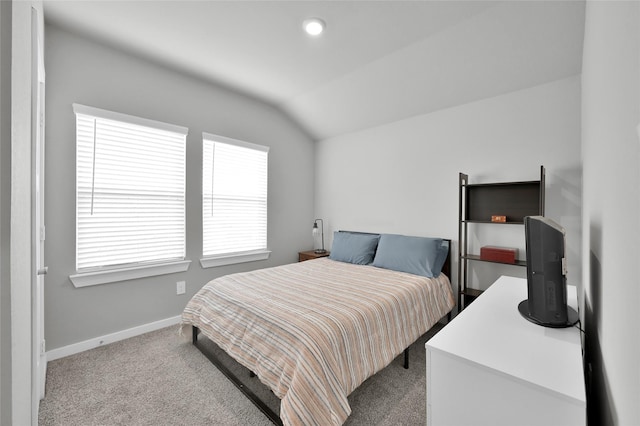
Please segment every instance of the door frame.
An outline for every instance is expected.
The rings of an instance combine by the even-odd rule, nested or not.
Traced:
[[[33,359],[33,321],[34,317],[33,286],[34,267],[33,254],[33,227],[32,214],[33,210],[32,187],[34,176],[32,167],[33,163],[32,140],[32,113],[33,55],[32,28],[33,10],[37,10],[38,18],[42,19],[43,8],[41,0],[27,1],[12,1],[11,12],[11,154],[10,235],[9,250],[10,256],[9,267],[11,299],[10,339],[11,343],[10,367],[11,371],[11,390],[9,396],[11,424],[36,426],[38,422],[39,399],[37,390],[33,385],[34,368]]]
[[[44,210],[45,135],[44,131],[45,97],[44,42],[44,23],[42,13],[32,6],[31,22],[32,36],[32,79],[31,94],[32,100],[31,129],[33,163],[32,168],[32,277],[33,291],[32,322],[33,331],[32,354],[32,366],[33,370],[32,383],[32,411],[37,420],[39,401],[44,399],[47,361],[44,334],[44,281],[47,268],[44,262],[44,243],[45,239]]]

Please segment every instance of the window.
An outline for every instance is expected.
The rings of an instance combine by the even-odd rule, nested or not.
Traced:
[[[224,137],[203,133],[203,210],[203,267],[217,266],[225,264],[264,259],[268,258],[267,243],[267,191],[268,147],[253,144]]]
[[[185,172],[186,128],[75,104],[73,108],[76,115],[76,268],[79,274],[71,277],[76,286],[89,285],[76,283],[73,279],[105,269],[146,267],[151,264],[185,261]],[[158,274],[150,271],[143,276]],[[120,278],[93,283],[116,281]],[[165,270],[159,273],[177,272]]]

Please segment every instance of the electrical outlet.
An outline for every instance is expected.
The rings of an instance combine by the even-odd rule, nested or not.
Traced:
[[[185,294],[186,290],[186,282],[184,281],[180,281],[176,283],[176,294],[178,295]]]

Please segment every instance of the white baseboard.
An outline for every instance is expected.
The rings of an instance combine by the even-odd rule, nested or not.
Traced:
[[[47,362],[75,354],[101,346],[119,341],[170,326],[179,324],[181,320],[181,315],[135,327],[110,334],[90,339],[85,341],[54,349],[46,352],[46,358]]]

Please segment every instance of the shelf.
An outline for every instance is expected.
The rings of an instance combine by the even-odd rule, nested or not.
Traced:
[[[524,225],[524,221],[515,221],[499,222],[495,222],[487,220],[464,220],[461,222],[466,223],[482,224],[503,225]]]
[[[468,183],[462,186],[468,187],[466,188],[473,187],[484,187],[515,186],[538,185],[540,181],[536,180],[532,181],[509,182],[477,183],[479,184],[470,184]]]
[[[468,260],[486,262],[495,263],[514,266],[519,266],[526,267],[526,261],[524,260],[518,260],[514,263],[502,262],[484,259],[481,259],[479,255],[474,255],[468,254],[460,257],[462,258],[460,259],[464,259]]]
[[[483,292],[483,290],[480,290],[471,288],[467,288],[461,292],[461,294],[475,298],[479,297]]]
[[[541,205],[540,194],[540,181],[530,182],[491,184],[465,185],[465,191],[466,201],[465,205],[466,209],[464,217],[467,221],[490,222],[491,215],[503,215],[507,217],[508,223],[522,223],[525,216],[532,216],[539,215]]]
[[[467,288],[461,291],[459,296],[462,300],[464,302],[464,306],[466,307],[478,298],[483,292],[483,290],[480,290],[472,288]]]
[[[463,173],[459,173],[459,254],[458,271],[459,289],[458,310],[463,309],[483,292],[470,288],[466,288],[471,278],[469,272],[478,266],[475,262],[485,262],[489,264],[508,265],[527,268],[526,260],[517,260],[513,263],[496,260],[483,259],[477,254],[468,254],[471,240],[478,239],[481,246],[496,240],[500,233],[514,234],[506,229],[495,225],[521,225],[524,229],[524,218],[528,216],[544,216],[545,206],[545,171],[544,166],[540,166],[540,179],[528,181],[482,183],[469,184],[469,176]],[[506,216],[506,222],[491,222],[492,216]],[[487,287],[487,283],[478,282],[478,287]],[[491,229],[486,228],[484,224],[494,225]],[[522,251],[519,255],[525,257]],[[494,272],[500,272],[494,267]]]

